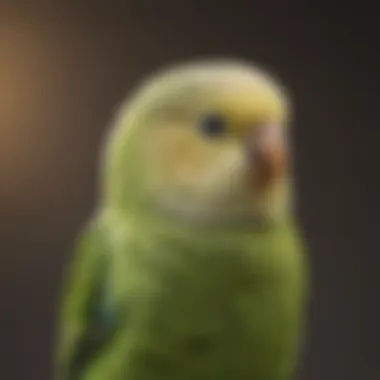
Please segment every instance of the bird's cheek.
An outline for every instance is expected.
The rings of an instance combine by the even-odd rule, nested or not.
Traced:
[[[253,131],[253,135],[247,145],[247,152],[249,164],[251,170],[250,179],[255,186],[263,189],[275,181],[283,176],[287,165],[287,159],[286,146],[281,126],[277,125],[267,125]]]

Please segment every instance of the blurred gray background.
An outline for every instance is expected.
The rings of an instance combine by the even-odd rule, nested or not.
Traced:
[[[295,130],[294,134],[299,214],[305,228],[311,248],[313,287],[308,336],[299,376],[301,380],[376,380],[380,378],[379,345],[378,277],[379,263],[375,216],[379,203],[375,188],[378,125],[378,62],[375,58],[377,25],[374,12],[363,6],[359,10],[330,2],[328,7],[299,1],[235,1],[224,4],[220,1],[141,1],[46,2],[20,1],[0,2],[0,371],[0,379],[49,380],[51,375],[50,366],[57,298],[63,270],[75,235],[94,207],[96,202],[98,152],[115,105],[148,73],[175,60],[212,55],[241,56],[263,64],[276,73],[290,89],[296,105]]]

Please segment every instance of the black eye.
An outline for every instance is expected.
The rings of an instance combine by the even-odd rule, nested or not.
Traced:
[[[224,118],[217,114],[210,114],[204,116],[200,118],[199,123],[199,127],[201,131],[205,134],[209,136],[218,136],[224,133],[226,129],[226,124]]]

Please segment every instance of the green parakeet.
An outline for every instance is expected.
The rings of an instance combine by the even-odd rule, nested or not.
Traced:
[[[105,146],[101,170],[101,193],[98,207],[79,237],[65,287],[59,328],[55,373],[58,380],[291,380],[294,376],[303,328],[306,287],[306,270],[302,239],[292,211],[292,176],[287,138],[291,115],[288,95],[272,76],[253,65],[231,60],[211,60],[179,65],[168,69],[147,80],[119,110]]]

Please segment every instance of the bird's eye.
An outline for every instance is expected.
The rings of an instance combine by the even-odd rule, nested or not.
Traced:
[[[217,114],[210,114],[202,117],[200,119],[198,123],[198,126],[201,131],[208,136],[215,137],[216,137],[224,133],[226,129],[226,124],[224,118]]]

